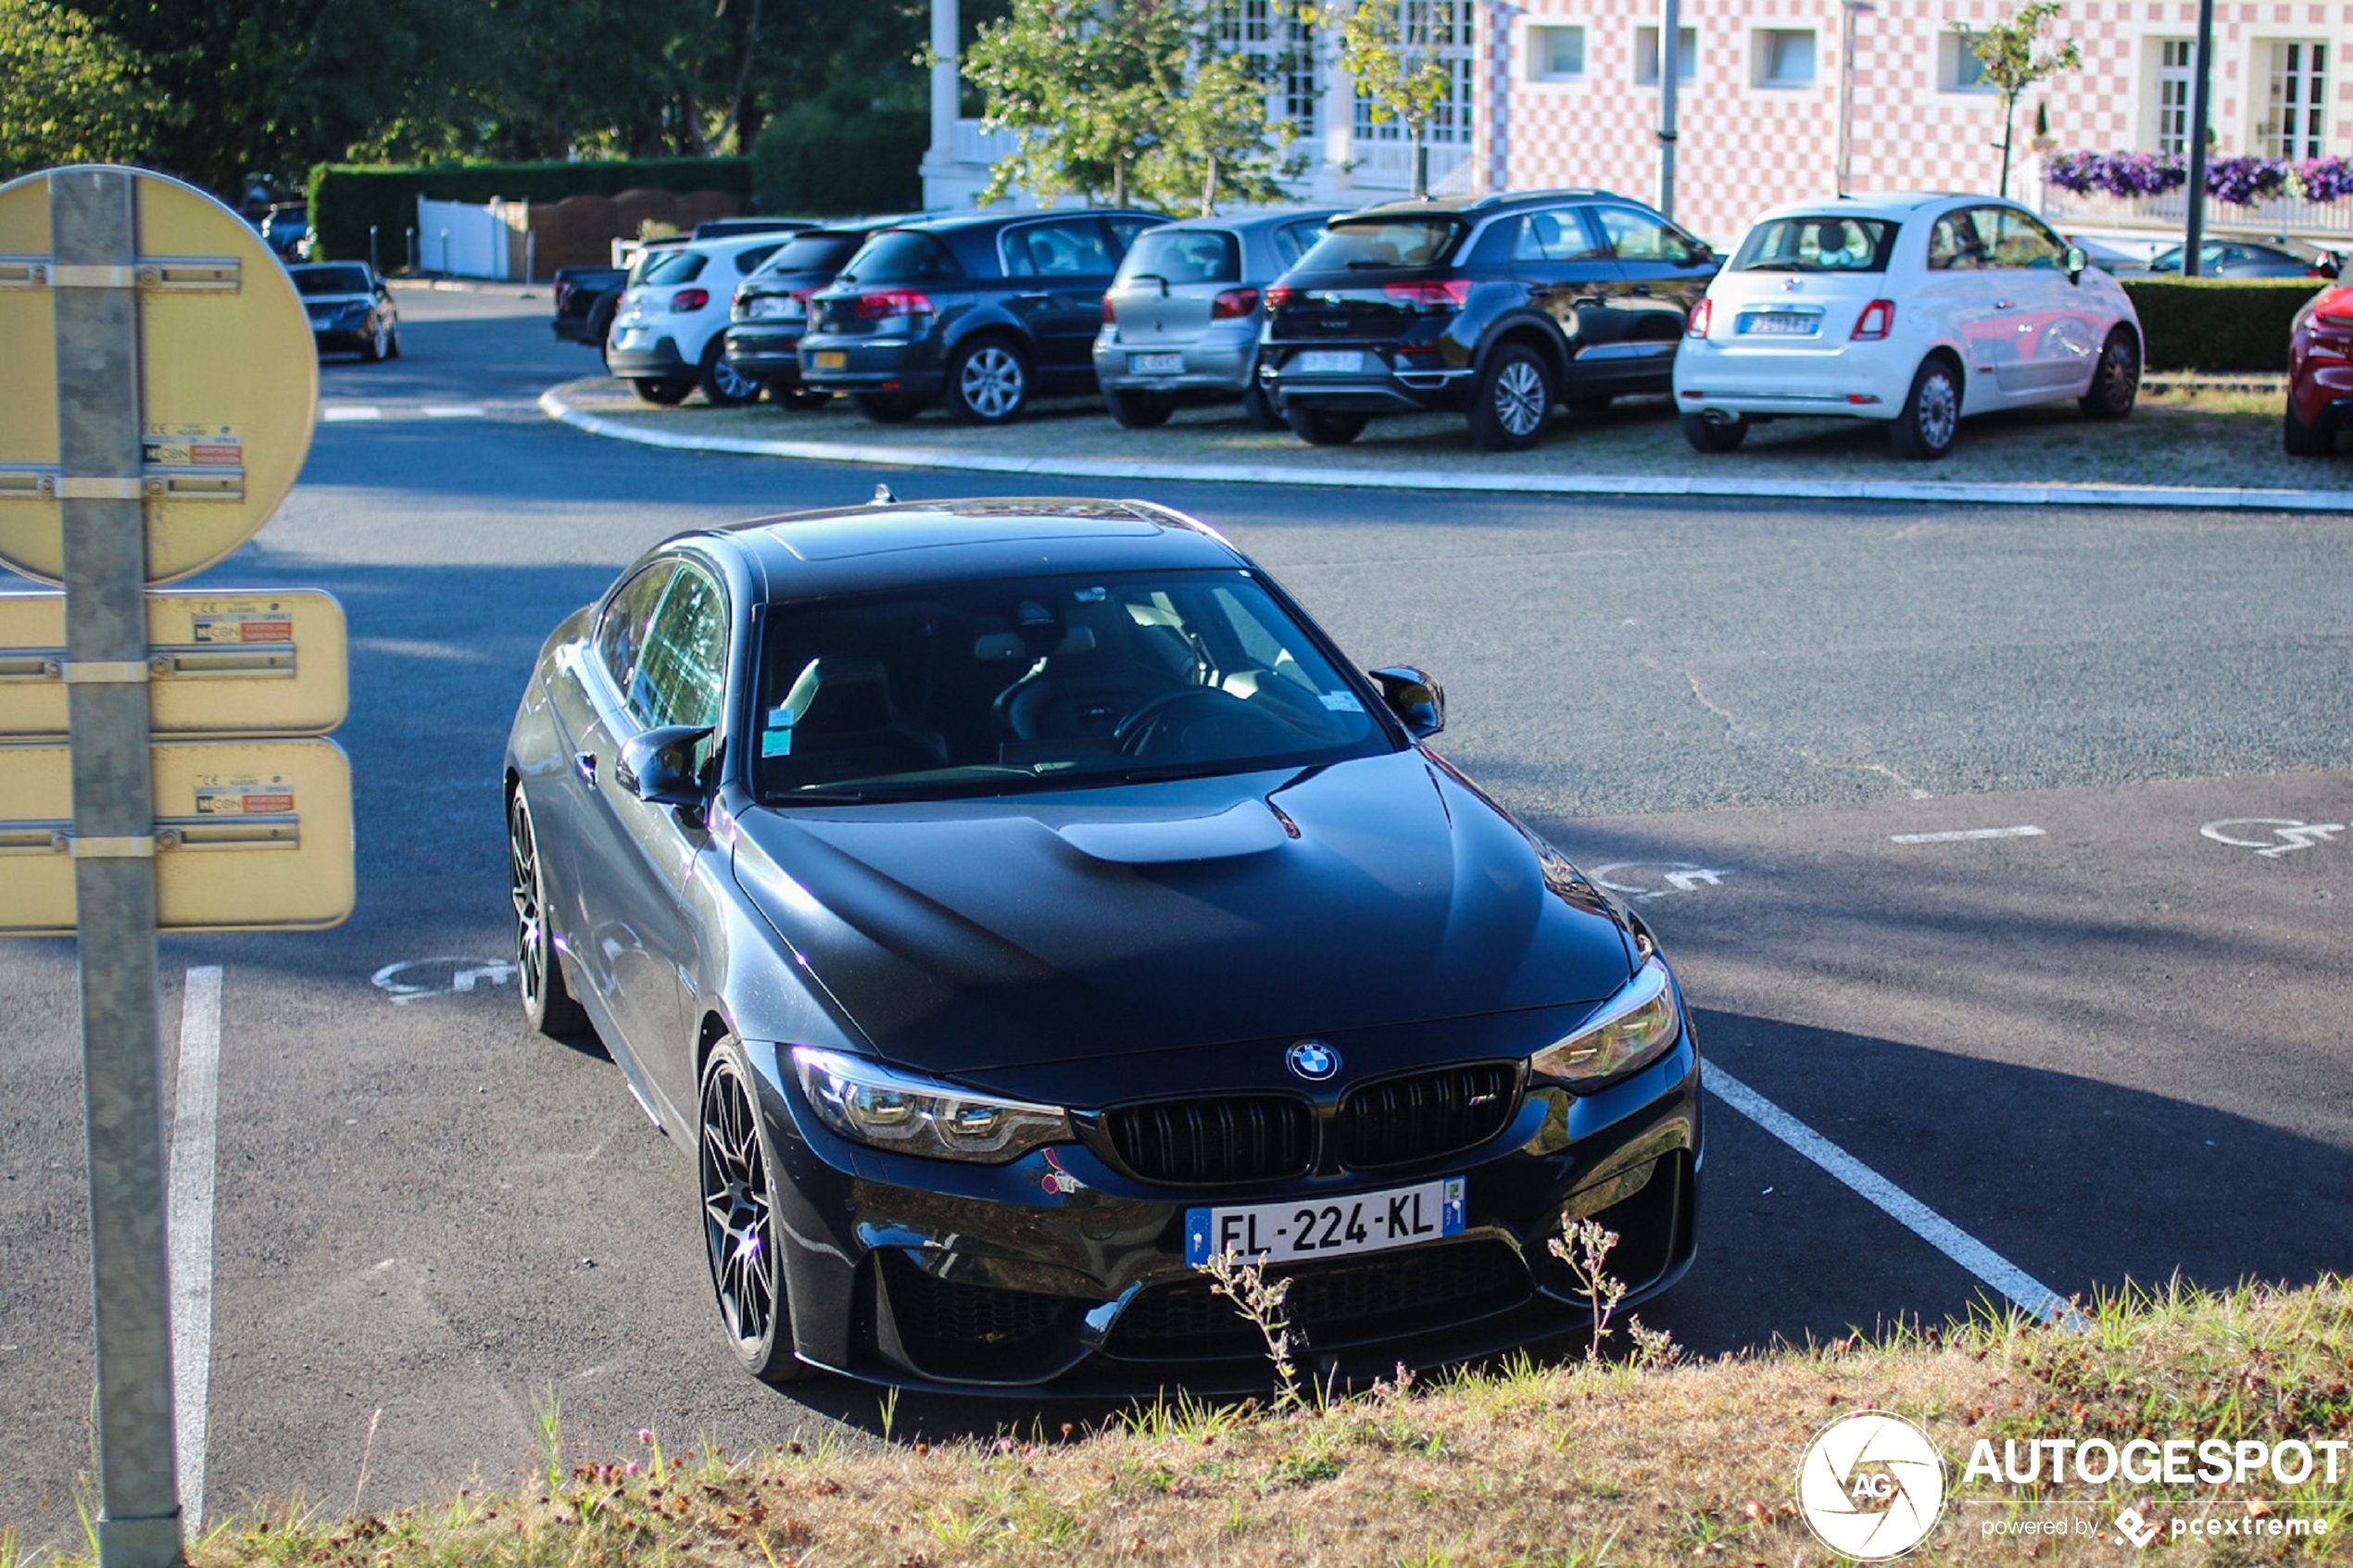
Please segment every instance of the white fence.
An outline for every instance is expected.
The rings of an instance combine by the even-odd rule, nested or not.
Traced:
[[[482,205],[433,201],[418,197],[419,270],[428,273],[506,282],[517,274],[513,257],[516,235],[527,226],[527,204],[497,200]]]
[[[1413,180],[1414,149],[1408,141],[1358,139],[1350,150],[1355,160],[1350,173],[1351,184],[1365,188],[1409,190]],[[1469,175],[1472,149],[1467,144],[1427,144],[1429,188],[1434,194],[1465,194],[1470,189]]]
[[[2208,198],[2205,222],[2208,232],[2223,232],[2334,238],[2353,235],[2353,200],[2319,204],[2279,196],[2249,207],[2226,204]],[[2043,188],[2042,212],[2047,217],[2082,225],[2103,224],[2122,227],[2181,230],[2186,218],[2187,190],[2178,189],[2159,195],[2126,198],[2101,193],[2080,194],[2047,183]]]

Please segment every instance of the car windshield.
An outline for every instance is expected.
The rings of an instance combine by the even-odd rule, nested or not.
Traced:
[[[1296,264],[1301,272],[1423,268],[1441,264],[1466,226],[1461,220],[1445,216],[1337,222]]]
[[[370,293],[370,285],[366,270],[356,265],[323,268],[307,268],[294,271],[294,277],[298,292],[305,295],[323,295]]]
[[[1778,219],[1760,223],[1750,232],[1731,264],[1731,270],[1885,272],[1900,225],[1887,220],[1840,216],[1808,216]]]
[[[636,282],[649,285],[669,285],[692,282],[701,273],[709,258],[703,254],[687,250],[678,250],[667,253],[649,262]]]
[[[856,234],[810,233],[794,238],[774,253],[760,270],[761,274],[789,273],[837,269],[857,251],[864,236]]]
[[[838,280],[847,282],[878,283],[948,280],[961,276],[962,270],[943,245],[930,234],[911,231],[885,231],[871,237],[845,266]]]
[[[1340,675],[1303,629],[1248,571],[1226,571],[1003,580],[770,607],[764,614],[755,761],[760,797],[776,805],[972,797],[1320,764],[1389,750],[1393,744],[1357,687]]]
[[[1240,281],[1239,245],[1232,233],[1225,231],[1159,229],[1139,236],[1120,270],[1122,282],[1140,277],[1158,278],[1170,284],[1237,282]]]

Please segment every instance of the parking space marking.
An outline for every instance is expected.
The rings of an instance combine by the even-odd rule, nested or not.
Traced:
[[[434,419],[452,418],[482,418],[486,416],[486,409],[482,405],[422,405],[420,410],[427,418]]]
[[[2020,824],[2014,826],[1892,834],[1891,841],[1894,843],[1911,845],[2005,838],[2043,836],[2045,831],[2033,824]]]
[[[2033,1317],[2047,1323],[2075,1316],[2071,1304],[2025,1272],[1709,1060],[1704,1063],[1705,1083],[1726,1104],[1812,1162]]]
[[[1729,869],[1709,869],[1689,861],[1632,861],[1613,863],[1597,868],[1590,874],[1598,885],[1630,900],[1642,901],[1680,893],[1692,892],[1703,886],[1722,886],[1724,878],[1734,873]]]
[[[178,1474],[183,1517],[192,1530],[203,1524],[212,1306],[214,1189],[217,1160],[217,1095],[223,971],[220,965],[192,967],[186,973],[169,1172],[168,1223]]]
[[[514,978],[515,965],[504,959],[466,956],[441,956],[396,962],[383,967],[371,975],[371,985],[388,993],[395,1003],[403,1004],[435,997],[472,993],[484,982],[494,987],[506,985]]]
[[[322,422],[343,422],[377,420],[383,417],[381,408],[375,406],[332,405],[321,407],[320,416]]]
[[[2199,829],[2201,836],[2224,845],[2253,849],[2259,856],[2274,859],[2328,842],[2346,830],[2347,823],[2310,823],[2290,819],[2229,819],[2208,822]],[[2271,830],[2268,837],[2247,837],[2242,830]]]

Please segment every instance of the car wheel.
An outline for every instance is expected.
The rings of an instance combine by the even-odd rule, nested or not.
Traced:
[[[509,797],[510,893],[515,920],[515,944],[518,989],[529,1025],[538,1032],[553,1035],[579,1035],[589,1027],[588,1017],[568,989],[552,937],[543,867],[539,857],[533,816],[519,785]]]
[[[1308,408],[1285,409],[1283,417],[1287,425],[1299,439],[1316,445],[1340,445],[1353,442],[1363,431],[1368,416]]]
[[[2329,455],[2334,444],[2332,435],[2325,433],[2318,427],[2307,423],[2300,418],[2292,397],[2286,406],[2283,432],[2283,446],[2287,455],[2295,457],[2317,457]]]
[[[633,378],[632,385],[637,395],[647,402],[661,406],[673,406],[682,403],[694,389],[696,383],[692,379],[681,377]]]
[[[724,355],[724,333],[715,334],[704,353],[698,381],[708,403],[714,407],[728,408],[743,407],[757,401],[762,390],[762,383],[743,374],[726,363]]]
[[[387,358],[387,345],[388,331],[381,318],[371,318],[369,328],[360,344],[359,353],[363,362],[377,363]]]
[[[1959,371],[1951,360],[1939,355],[1923,361],[1890,432],[1892,443],[1899,456],[1918,460],[1935,460],[1950,453],[1957,440],[1962,398]]]
[[[1029,366],[1018,348],[1004,340],[990,338],[964,345],[950,360],[944,401],[950,416],[960,423],[1000,424],[1018,419],[1025,409],[1029,391]]]
[[[1740,447],[1749,432],[1751,422],[1744,418],[1712,419],[1697,413],[1684,412],[1680,417],[1681,433],[1687,442],[1695,451],[1710,454],[1729,452]]]
[[[2138,343],[2130,332],[2120,327],[2111,331],[2103,346],[2086,394],[2078,402],[2085,417],[2108,420],[2120,420],[2130,415],[2134,406],[2141,371],[2141,358]]]
[[[397,360],[401,356],[401,345],[398,330],[396,324],[390,329],[388,335],[388,343],[385,358]]]
[[[918,416],[923,407],[920,401],[912,397],[885,394],[858,393],[850,395],[852,404],[863,417],[875,423],[894,424],[911,421]]]
[[[832,399],[832,394],[803,388],[787,388],[772,383],[770,387],[771,402],[797,410],[812,410],[825,408]]]
[[[1467,418],[1470,432],[1477,444],[1489,450],[1526,450],[1540,442],[1552,409],[1554,394],[1549,369],[1535,351],[1512,345],[1495,351],[1479,376]]]
[[[778,1167],[770,1129],[759,1109],[757,1078],[739,1043],[730,1035],[713,1047],[702,1073],[698,1165],[707,1256],[722,1322],[736,1357],[753,1376],[768,1383],[786,1383],[809,1376],[812,1370],[793,1356],[790,1310],[778,1244]]]
[[[1254,382],[1244,393],[1241,405],[1243,415],[1248,423],[1259,431],[1273,432],[1288,428],[1285,420],[1261,384]]]
[[[1175,404],[1169,396],[1151,393],[1106,390],[1103,395],[1106,406],[1114,421],[1126,429],[1151,429],[1165,424],[1173,415]]]

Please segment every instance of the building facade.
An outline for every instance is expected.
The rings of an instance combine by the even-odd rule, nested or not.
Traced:
[[[1716,244],[1732,244],[1762,207],[1842,189],[1995,191],[2001,180],[2002,100],[1982,79],[1966,34],[2005,18],[2013,0],[1680,0],[1676,219]],[[1451,70],[1453,93],[1430,134],[1430,182],[1441,192],[1592,184],[1654,200],[1659,189],[1659,7],[1655,0],[1403,0]],[[2080,47],[2082,66],[2032,89],[2019,105],[2009,194],[2063,218],[2125,227],[2179,225],[2182,200],[2075,197],[2044,185],[2040,153],[2049,150],[2182,152],[2187,145],[2196,0],[2070,0],[2054,31]],[[2292,159],[2353,155],[2353,5],[2221,0],[2216,8],[2210,113],[2213,153]],[[1306,31],[1279,0],[1212,0],[1228,43],[1269,59],[1276,111],[1293,119],[1313,161],[1297,192],[1302,200],[1345,206],[1392,198],[1410,189],[1411,151],[1397,123],[1378,120],[1340,66],[1332,40]],[[954,67],[935,70],[933,151],[925,163],[926,205],[968,207],[1007,142],[958,117]],[[2347,219],[2283,199],[2258,208],[2214,206],[2209,220],[2220,227],[2333,233]],[[934,0],[935,50],[955,39],[955,0]],[[2048,141],[2034,136],[2038,108],[2048,116]]]

